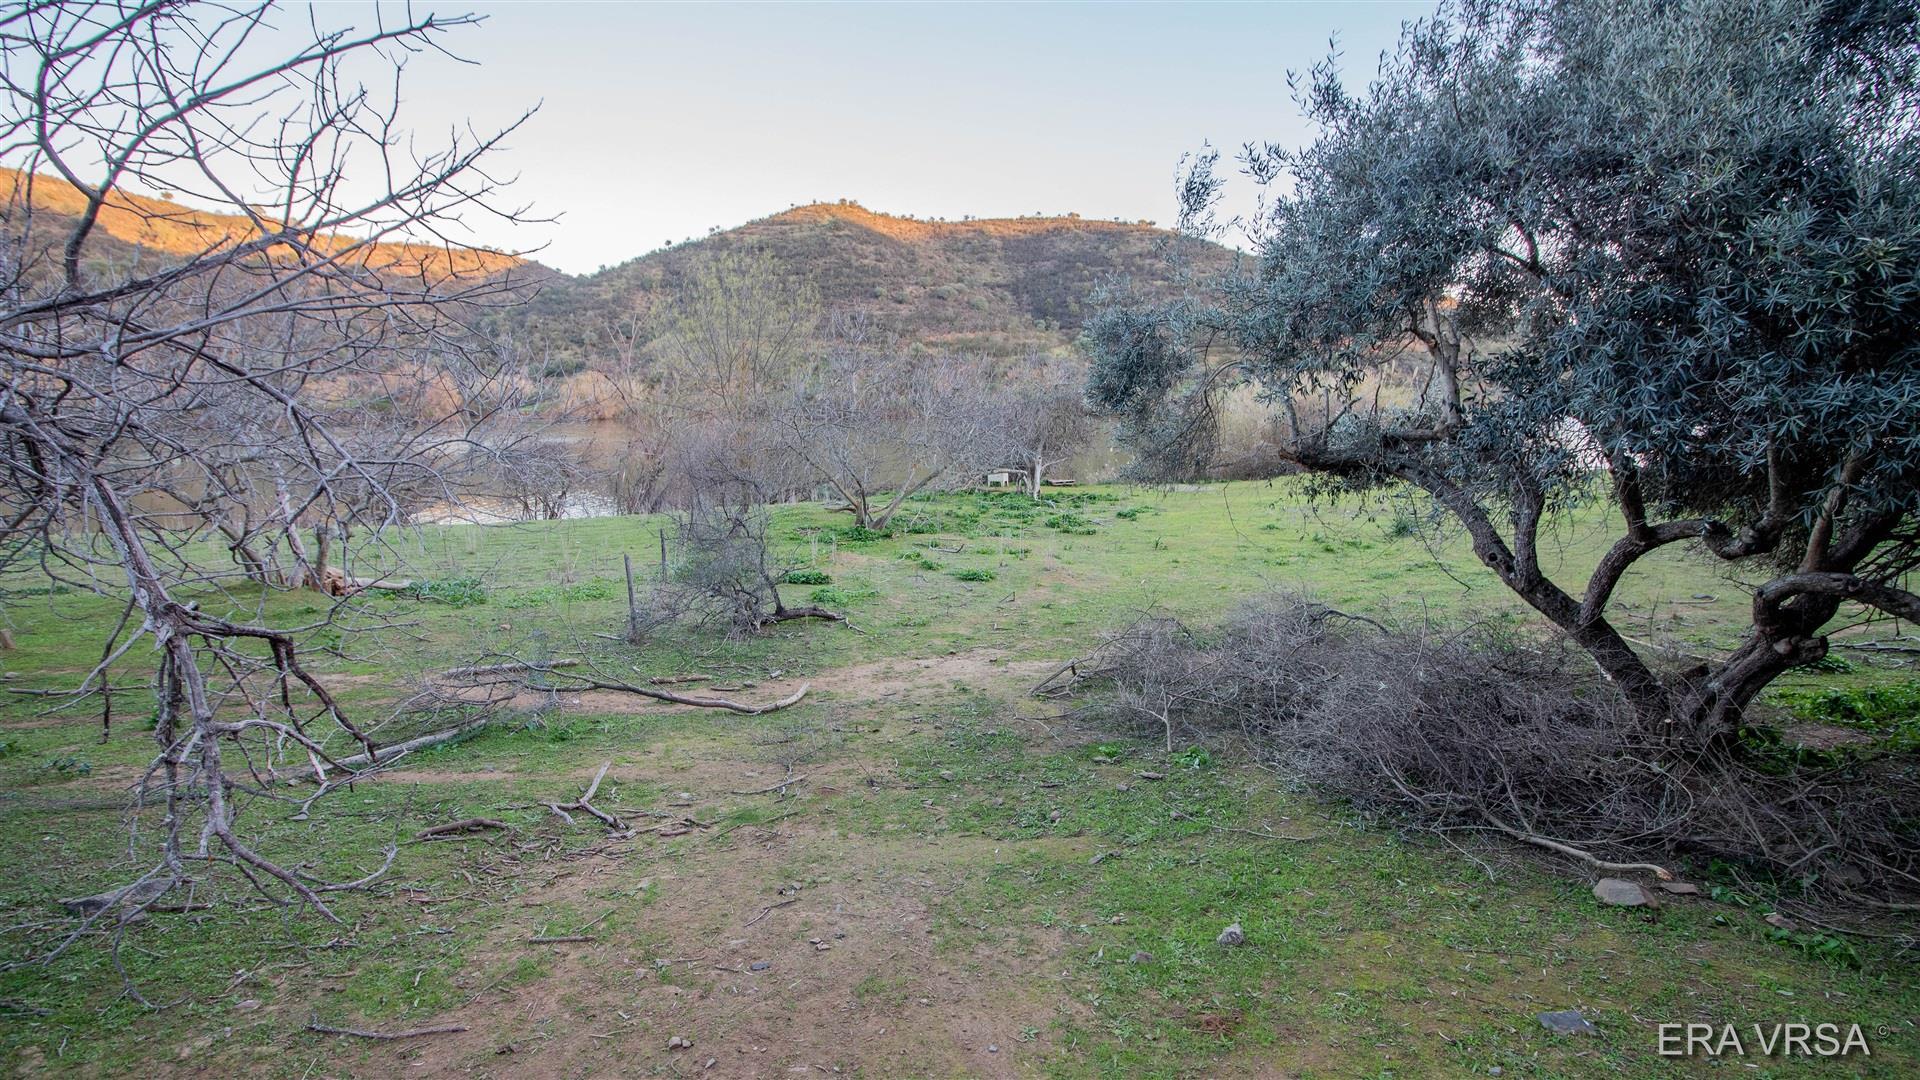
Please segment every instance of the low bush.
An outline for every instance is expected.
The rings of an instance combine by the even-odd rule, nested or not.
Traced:
[[[821,570],[808,568],[788,570],[782,577],[782,583],[797,585],[828,585],[831,581],[831,576],[826,572]]]
[[[1545,847],[1548,841],[1574,846],[1591,859],[1686,861],[1809,903],[1910,902],[1920,891],[1920,756],[1895,746],[1838,758],[1755,754],[1747,739],[1692,745],[1643,728],[1618,693],[1563,648],[1496,629],[1393,628],[1295,597],[1280,597],[1249,606],[1216,631],[1201,633],[1169,619],[1146,619],[1113,638],[1079,673],[1111,683],[1113,712],[1163,732],[1170,747],[1179,731],[1236,736],[1279,772],[1372,813],[1443,830],[1497,831]]]
[[[422,579],[411,582],[404,589],[398,590],[398,594],[417,599],[434,601],[453,607],[466,607],[487,603],[488,593],[482,581],[476,577],[454,577],[442,579]]]

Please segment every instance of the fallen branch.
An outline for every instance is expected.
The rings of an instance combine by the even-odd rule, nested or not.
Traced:
[[[610,760],[603,763],[580,798],[570,803],[545,803],[548,808],[572,825],[573,819],[567,811],[579,811],[587,813],[599,820],[611,830],[620,831],[626,828],[625,824],[617,817],[600,810],[592,805],[591,801],[611,765]]]
[[[1065,688],[1050,686],[1061,675],[1072,672],[1077,679],[1077,666],[1092,659],[1091,655],[1071,659],[1053,669],[1041,680],[1032,687],[1029,692],[1030,696],[1038,696]]]
[[[1653,863],[1626,863],[1604,860],[1590,853],[1554,839],[1520,831],[1483,812],[1482,816],[1498,831],[1518,841],[1571,857],[1596,869],[1611,872],[1633,872],[1650,873],[1660,880],[1667,881],[1675,880],[1675,875],[1669,870]]]
[[[421,841],[490,829],[510,830],[511,826],[495,819],[475,817],[436,826],[418,832],[413,839]]]
[[[436,1034],[465,1032],[469,1029],[463,1025],[451,1025],[413,1029],[397,1032],[382,1032],[359,1029],[336,1027],[315,1022],[309,1022],[307,1030],[324,1034],[341,1035],[381,1041],[401,1040]]]
[[[1230,833],[1243,834],[1271,840],[1294,842],[1312,842],[1319,837],[1290,835],[1261,830],[1215,825],[1209,825],[1211,831]]]
[[[797,897],[768,905],[750,920],[743,924],[743,928],[752,926],[766,917],[771,911],[798,903]]]
[[[748,791],[731,791],[730,794],[738,796],[750,796],[764,794],[775,791],[783,791],[786,787],[804,782],[809,778],[804,774],[797,777],[790,777],[772,785]]]
[[[577,659],[563,659],[545,662],[515,661],[496,664],[464,667],[451,669],[439,676],[444,679],[469,678],[478,676],[510,674],[529,671],[543,672],[576,667],[583,662]]]
[[[363,753],[336,759],[335,764],[350,770],[363,766],[384,764],[404,754],[449,742],[481,729],[493,719],[489,715],[479,717],[447,729],[378,749],[372,754]],[[271,779],[281,782],[296,782],[312,778],[319,772],[312,765],[289,772],[275,774]],[[352,777],[333,782],[336,786],[351,781]]]
[[[797,608],[780,608],[766,618],[766,622],[779,622],[810,618],[834,622],[845,622],[845,616],[816,606],[809,605]]]
[[[668,820],[647,828],[629,830],[626,835],[633,836],[656,832],[671,836],[681,835],[695,828],[704,829],[710,827],[710,823],[700,821],[691,817],[682,817]],[[677,828],[679,832],[669,832]]]
[[[594,936],[582,934],[572,934],[568,935],[558,935],[538,936],[528,939],[529,943],[540,944],[569,943],[578,943],[591,942],[595,940]]]
[[[681,675],[659,676],[649,678],[648,682],[653,685],[674,685],[699,682],[712,682],[714,677],[704,674],[685,674]]]
[[[747,704],[724,698],[693,696],[615,680],[593,679],[575,675],[567,675],[573,682],[564,688],[571,691],[588,690],[603,690],[631,693],[656,700],[695,707],[720,709],[748,716],[762,715],[790,707],[802,700],[810,688],[810,683],[803,684],[792,695],[774,702],[759,705]]]

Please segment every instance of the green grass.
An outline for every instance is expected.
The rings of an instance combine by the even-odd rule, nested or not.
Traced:
[[[406,530],[353,565],[421,584],[364,603],[398,625],[377,637],[315,629],[313,666],[357,716],[378,717],[420,677],[484,654],[583,655],[644,675],[701,671],[755,701],[799,678],[817,683],[800,707],[756,718],[680,710],[601,711],[560,701],[413,758],[391,779],[339,793],[305,820],[265,807],[245,822],[261,851],[335,877],[357,877],[399,839],[396,869],[376,890],[337,899],[342,925],[258,903],[227,882],[216,910],[157,914],[130,933],[119,959],[158,1012],[126,998],[109,948],[87,939],[52,966],[0,971],[0,1060],[10,1071],[120,1074],[157,1066],[231,1073],[389,1075],[428,1047],[359,1044],[305,1032],[306,1021],[393,1029],[460,1020],[486,1029],[448,1068],[585,1074],[681,1072],[721,1053],[751,1053],[781,1010],[849,1018],[856,1041],[737,1059],[766,1074],[830,1062],[871,1075],[918,1074],[1429,1076],[1635,1076],[1710,1069],[1656,1058],[1651,1021],[1829,1019],[1866,1024],[1875,1057],[1843,1064],[1748,1058],[1756,1076],[1910,1075],[1920,1061],[1920,994],[1910,964],[1862,938],[1842,951],[1815,930],[1777,931],[1751,897],[1673,904],[1658,917],[1595,908],[1582,874],[1506,851],[1407,838],[1298,793],[1219,746],[1161,745],[1161,732],[1085,728],[1023,696],[1037,674],[1148,610],[1206,624],[1263,590],[1301,588],[1334,605],[1409,618],[1496,620],[1524,633],[1535,621],[1452,537],[1385,505],[1311,505],[1290,484],[1236,484],[1181,491],[1078,489],[1038,505],[1016,492],[911,499],[888,536],[866,532],[815,506],[780,507],[775,531],[814,575],[788,586],[857,625],[786,624],[746,641],[675,629],[640,654],[600,637],[623,620],[622,555],[646,573],[662,522],[645,518]],[[150,650],[134,648],[113,667],[114,728],[103,742],[97,700],[68,715],[31,696],[0,701],[0,907],[0,960],[18,959],[56,939],[55,900],[128,880],[126,789],[151,754]],[[1627,632],[1704,650],[1733,644],[1748,606],[1740,584],[1676,546],[1640,563],[1619,592]],[[12,590],[17,649],[4,657],[9,688],[56,688],[93,664],[121,605],[67,589]],[[1902,677],[1864,664],[1786,679],[1775,709],[1890,736],[1906,729]],[[613,762],[599,805],[695,819],[689,832],[608,844],[598,826],[565,826],[541,803],[572,798],[601,762]],[[203,607],[286,622],[316,622],[328,602],[311,594],[201,589]],[[1576,583],[1611,538],[1609,522],[1587,511],[1561,523],[1547,551],[1555,578]],[[474,815],[508,821],[513,832],[445,843],[406,843],[421,828]],[[1548,1035],[1532,1016],[1583,1007],[1607,1035],[1580,1043]],[[930,1021],[957,994],[986,1032],[971,1042]],[[772,978],[743,993],[733,963],[780,950]],[[530,947],[525,939],[592,925],[586,949]],[[667,1035],[697,1031],[701,1060],[665,1055]],[[787,794],[741,795],[790,773],[811,776]],[[742,927],[794,881],[801,901]],[[1213,939],[1232,920],[1246,928],[1247,945],[1224,950]],[[837,927],[850,936],[816,957],[805,941]],[[849,964],[824,997],[797,996]]]

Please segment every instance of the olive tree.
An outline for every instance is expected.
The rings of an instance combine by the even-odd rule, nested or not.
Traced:
[[[1315,135],[1305,147],[1248,146],[1238,164],[1264,196],[1243,265],[1176,303],[1151,305],[1116,297],[1089,323],[1092,400],[1126,419],[1129,439],[1159,462],[1205,457],[1214,403],[1228,387],[1252,381],[1285,413],[1285,458],[1337,486],[1413,485],[1465,527],[1480,561],[1591,656],[1654,729],[1699,741],[1725,737],[1771,679],[1826,655],[1828,626],[1849,602],[1897,618],[1920,619],[1920,598],[1909,587],[1920,535],[1920,144],[1915,123],[1918,21],[1910,3],[1802,0],[1468,0],[1408,27],[1365,90],[1350,89],[1330,60],[1293,83]],[[1746,637],[1726,659],[1680,676],[1661,676],[1622,635],[1608,614],[1615,586],[1649,552],[1685,541],[1759,580]],[[1620,532],[1581,586],[1563,587],[1542,570],[1542,531],[1559,511],[1596,496],[1610,501]],[[1206,152],[1181,184],[1186,226],[1211,230],[1227,171]]]

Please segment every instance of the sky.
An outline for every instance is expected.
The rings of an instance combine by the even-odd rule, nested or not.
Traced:
[[[1174,181],[1182,155],[1211,144],[1230,151],[1250,140],[1296,143],[1306,137],[1285,78],[1324,57],[1336,36],[1344,70],[1363,82],[1406,21],[1431,13],[1431,3],[1015,4],[794,3],[776,4],[479,3],[451,8],[417,3],[415,9],[485,14],[485,22],[446,41],[469,65],[427,55],[414,60],[403,83],[408,118],[425,140],[452,122],[497,128],[536,104],[540,108],[491,164],[516,178],[513,197],[555,222],[509,228],[477,223],[476,240],[508,250],[538,249],[535,258],[570,273],[585,273],[806,202],[852,199],[873,210],[924,217],[998,217],[1042,212],[1170,223],[1176,212]],[[323,22],[364,21],[367,5],[343,1],[320,9]]]

